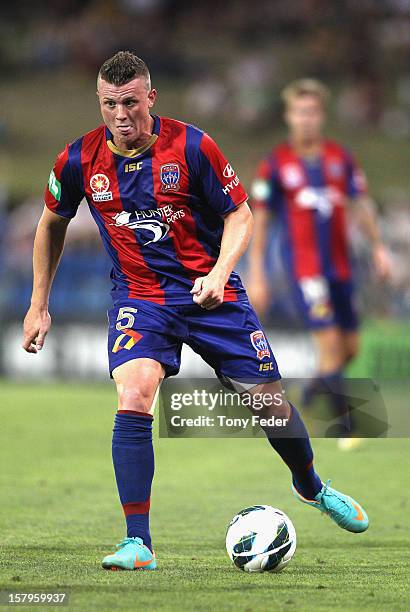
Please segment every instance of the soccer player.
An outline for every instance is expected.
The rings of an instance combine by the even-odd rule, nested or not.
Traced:
[[[305,324],[311,330],[318,352],[318,373],[304,389],[304,405],[310,405],[314,396],[322,390],[331,391],[330,399],[339,422],[340,447],[346,449],[354,447],[359,441],[351,436],[353,425],[344,396],[344,368],[357,354],[359,345],[358,320],[355,303],[346,226],[346,207],[350,200],[354,202],[358,218],[372,245],[374,269],[381,279],[387,278],[390,270],[389,258],[380,236],[373,202],[368,194],[364,175],[349,152],[336,142],[324,138],[323,133],[328,89],[315,79],[302,79],[289,84],[282,93],[289,136],[287,141],[279,144],[261,161],[251,191],[254,220],[253,240],[250,248],[248,293],[257,313],[261,316],[266,312],[274,285],[266,275],[265,260],[269,225],[273,214],[278,221],[282,232],[282,253],[294,300]]]
[[[104,123],[67,146],[58,156],[45,192],[45,207],[36,232],[33,261],[34,273],[32,301],[24,322],[24,349],[31,354],[41,350],[50,325],[48,303],[52,282],[63,248],[66,229],[84,197],[98,226],[105,247],[112,261],[113,308],[109,310],[108,368],[118,391],[118,408],[113,429],[112,456],[120,499],[126,519],[127,535],[118,546],[118,550],[104,558],[102,564],[107,569],[155,569],[156,561],[149,530],[150,494],[154,471],[152,424],[156,392],[164,377],[177,374],[180,366],[181,345],[185,342],[209,364],[225,384],[234,385],[247,378],[255,381],[248,391],[269,394],[270,398],[281,392],[280,375],[273,354],[240,280],[233,268],[248,244],[252,226],[252,216],[247,204],[247,196],[234,171],[210,136],[195,127],[176,120],[150,114],[158,92],[151,87],[150,75],[146,64],[132,53],[123,50],[105,62],[98,73],[97,92]],[[353,532],[365,531],[369,519],[358,503],[322,482],[313,467],[313,454],[308,435],[297,409],[284,400],[279,406],[265,406],[261,416],[275,415],[288,420],[285,435],[280,431],[267,431],[269,442],[291,469],[294,494],[298,499],[326,513],[341,527]]]

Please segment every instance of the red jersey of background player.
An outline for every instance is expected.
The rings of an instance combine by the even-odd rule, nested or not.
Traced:
[[[298,156],[292,146],[286,142],[276,146],[268,156],[260,163],[252,188],[253,205],[267,207],[277,214],[284,230],[285,246],[284,252],[288,270],[295,279],[321,276],[335,280],[349,280],[351,276],[346,224],[346,202],[348,198],[354,198],[366,192],[366,181],[363,173],[358,167],[350,154],[341,145],[329,140],[323,140],[320,156],[312,158],[302,158]]]

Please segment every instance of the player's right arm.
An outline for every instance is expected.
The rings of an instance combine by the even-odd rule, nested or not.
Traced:
[[[272,197],[272,173],[271,164],[265,159],[259,166],[256,177],[252,185],[251,194],[252,209],[254,222],[252,238],[248,254],[248,266],[247,291],[250,300],[259,316],[263,316],[268,309],[271,297],[270,283],[266,273],[266,255],[270,222],[272,217],[272,208],[270,204]]]
[[[51,318],[48,310],[49,298],[54,277],[63,251],[67,227],[71,219],[75,216],[78,207],[84,195],[84,191],[81,181],[81,168],[76,166],[76,158],[69,153],[71,145],[67,145],[57,158],[49,179],[44,195],[45,207],[37,227],[34,244],[33,259],[33,286],[31,304],[24,320],[23,330],[24,334],[22,347],[29,353],[37,353],[42,347],[51,324]]]
[[[23,348],[30,353],[37,353],[42,347],[47,333],[51,324],[51,319],[48,309],[49,299],[52,283],[63,251],[67,227],[70,220],[51,211],[45,206],[38,224],[34,242],[33,259],[33,287],[30,307],[24,320],[24,328]]]

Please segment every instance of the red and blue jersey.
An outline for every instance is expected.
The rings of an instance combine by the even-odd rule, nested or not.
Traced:
[[[143,299],[166,305],[192,304],[191,290],[195,278],[208,274],[218,259],[224,224],[223,217],[248,198],[233,169],[210,136],[195,127],[176,120],[155,116],[153,135],[144,147],[130,151],[120,151],[113,143],[112,134],[103,124],[67,146],[58,156],[45,191],[45,203],[50,210],[66,218],[73,218],[81,201],[85,198],[113,265],[111,274],[114,304],[125,298]],[[225,287],[224,301],[246,300],[246,293],[238,274],[232,272]]]
[[[366,179],[352,157],[343,147],[334,142],[326,140],[322,144],[321,154],[314,158],[300,158],[289,143],[280,144],[260,163],[252,188],[252,202],[254,207],[261,206],[268,208],[277,214],[284,231],[285,243],[285,256],[290,272],[295,279],[323,276],[335,280],[348,280],[351,276],[345,209],[348,198],[354,198],[366,192]]]

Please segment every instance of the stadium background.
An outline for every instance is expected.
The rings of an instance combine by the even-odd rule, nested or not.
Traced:
[[[333,91],[328,132],[355,152],[366,172],[381,214],[383,234],[394,256],[394,277],[386,287],[377,283],[369,270],[369,250],[352,219],[351,232],[360,305],[365,322],[364,352],[353,374],[409,374],[410,344],[405,340],[406,322],[410,313],[410,184],[408,146],[410,131],[410,66],[409,3],[403,0],[327,2],[323,0],[291,0],[285,3],[262,0],[250,9],[244,1],[194,3],[172,0],[128,0],[86,1],[60,0],[52,3],[26,2],[2,4],[0,26],[1,107],[0,112],[0,273],[1,369],[6,376],[106,376],[103,342],[106,310],[109,300],[108,262],[96,229],[85,204],[69,229],[66,251],[54,285],[51,304],[54,326],[48,341],[48,350],[36,360],[20,351],[20,326],[31,292],[31,257],[34,229],[42,208],[42,192],[55,156],[65,144],[101,122],[95,96],[95,73],[102,61],[119,49],[128,48],[143,56],[151,68],[154,86],[160,91],[156,112],[198,124],[218,141],[248,189],[258,160],[284,135],[279,92],[289,80],[307,75],[323,79]],[[313,367],[311,348],[304,334],[298,333],[299,321],[291,303],[277,257],[275,228],[267,263],[274,285],[272,309],[266,325],[277,333],[273,342],[285,375],[308,376]],[[383,360],[387,344],[395,343],[398,352]],[[197,359],[189,360],[196,374],[205,371]],[[246,259],[239,266],[246,281]]]
[[[410,6],[408,0],[281,0],[189,2],[185,0],[56,0],[49,2],[23,0],[0,5],[0,496],[0,588],[69,590],[72,605],[81,609],[208,610],[212,609],[261,610],[407,610],[408,556],[408,439],[368,440],[358,451],[341,455],[333,440],[314,439],[317,465],[321,474],[363,502],[373,523],[364,537],[351,537],[291,499],[287,469],[260,439],[156,440],[156,473],[153,492],[152,529],[161,572],[155,573],[102,573],[99,562],[123,534],[123,522],[112,472],[110,442],[116,396],[106,371],[106,309],[109,302],[108,262],[85,205],[69,228],[67,245],[50,300],[53,326],[40,356],[26,355],[21,348],[21,323],[30,300],[32,247],[35,226],[42,209],[42,193],[56,154],[66,143],[101,122],[95,96],[95,72],[104,59],[120,49],[132,49],[148,61],[159,96],[157,112],[198,124],[212,135],[226,153],[248,189],[257,161],[284,134],[278,93],[289,80],[307,75],[322,78],[333,91],[328,132],[356,153],[367,174],[381,215],[383,234],[394,258],[394,277],[386,287],[377,283],[370,272],[368,248],[352,222],[351,231],[364,327],[363,351],[351,374],[396,379],[391,395],[400,413],[407,414],[410,365],[410,185],[408,146],[410,131]],[[247,576],[231,568],[224,549],[224,528],[239,508],[263,502],[281,507],[292,518],[298,534],[298,551],[290,567],[280,576]],[[314,352],[290,305],[276,256],[274,227],[268,264],[275,285],[274,302],[266,325],[283,374],[307,377],[314,367]],[[185,354],[183,369],[189,377],[207,374],[201,362]],[[240,265],[246,279],[246,262]]]

